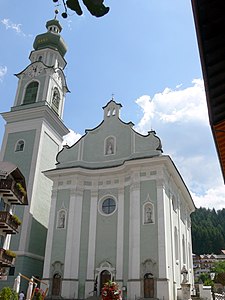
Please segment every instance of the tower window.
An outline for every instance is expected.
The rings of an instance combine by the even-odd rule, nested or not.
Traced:
[[[60,94],[58,88],[54,88],[53,92],[52,101],[52,107],[58,114],[59,106],[60,98]]]
[[[37,94],[38,88],[39,83],[36,81],[31,82],[28,86],[27,86],[24,98],[23,104],[26,104],[35,103],[36,101]]]
[[[16,143],[15,152],[19,152],[23,151],[25,146],[25,142],[22,140],[20,140]]]

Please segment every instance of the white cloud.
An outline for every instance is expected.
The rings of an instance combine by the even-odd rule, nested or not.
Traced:
[[[32,35],[30,34],[25,34],[22,30],[21,28],[22,24],[18,24],[14,23],[9,19],[7,19],[5,18],[1,20],[1,23],[5,26],[6,30],[10,29],[16,32],[16,33],[21,35],[25,37],[32,37]]]
[[[11,21],[8,19],[5,19],[1,20],[1,23],[6,26],[4,27],[7,29],[11,29],[17,32],[17,33],[21,33],[22,32],[20,26],[21,28],[21,24],[16,24]]]
[[[4,76],[6,75],[7,71],[7,67],[5,66],[0,66],[0,81],[2,81]]]
[[[218,209],[225,207],[225,188],[222,181],[222,176],[216,151],[209,124],[204,88],[203,80],[199,79],[195,79],[189,87],[183,87],[183,85],[179,85],[174,89],[166,88],[161,92],[155,94],[152,98],[148,95],[144,95],[140,97],[135,101],[141,109],[143,114],[135,129],[142,133],[145,133],[152,129],[156,131],[162,143],[164,154],[170,155],[191,193],[197,207],[201,206]]]
[[[63,143],[63,145],[66,145],[71,146],[75,143],[81,138],[81,135],[79,133],[75,133],[71,128],[70,131],[64,138]]]
[[[191,121],[196,121],[207,124],[208,120],[207,110],[205,96],[203,80],[199,79],[194,79],[192,82],[192,86],[187,88],[181,89],[182,85],[179,85],[173,90],[169,88],[165,88],[163,92],[158,93],[154,95],[152,99],[147,95],[142,96],[135,101],[141,108],[144,114],[142,118],[136,128],[139,132],[144,132],[148,131],[154,121],[154,119],[158,119],[165,123],[172,123],[179,122],[183,123]]]
[[[194,202],[197,208],[202,207],[206,207],[212,209],[212,208],[216,208],[216,210],[221,209],[223,209],[225,205],[225,186],[223,185],[219,186],[217,186],[206,191],[204,195],[197,195],[194,193],[192,193],[192,196],[194,200]]]

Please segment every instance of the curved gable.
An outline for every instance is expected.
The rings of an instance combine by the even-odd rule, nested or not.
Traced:
[[[86,130],[86,134],[75,144],[71,147],[66,146],[57,156],[57,161],[58,163],[57,168],[77,167],[92,168],[102,168],[116,166],[123,164],[127,160],[157,156],[161,155],[162,151],[161,143],[160,139],[156,136],[154,131],[150,131],[147,135],[142,135],[136,132],[133,128],[133,123],[124,123],[119,117],[119,113],[122,106],[113,100],[111,100],[104,108],[104,119],[95,129]]]

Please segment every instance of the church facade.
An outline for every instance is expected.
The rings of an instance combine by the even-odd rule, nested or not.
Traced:
[[[53,297],[61,296],[66,299],[85,299],[93,296],[99,296],[103,285],[106,281],[111,280],[118,282],[123,291],[124,299],[153,298],[169,300],[177,298],[177,291],[181,286],[182,279],[181,270],[185,264],[188,274],[189,282],[193,285],[191,230],[190,214],[194,209],[194,204],[188,190],[170,157],[162,154],[161,141],[152,130],[145,136],[138,133],[133,129],[133,122],[126,123],[121,120],[119,116],[121,105],[112,99],[104,108],[104,120],[94,129],[86,130],[86,134],[76,143],[71,147],[66,146],[58,153],[56,168],[46,171],[45,175],[53,181],[53,189],[50,213],[43,277],[49,284],[49,294]]]

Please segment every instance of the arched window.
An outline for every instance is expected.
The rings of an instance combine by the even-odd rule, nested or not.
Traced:
[[[61,229],[65,228],[66,224],[66,214],[67,216],[66,210],[62,209],[58,211],[57,224],[57,228],[63,228]]]
[[[179,259],[179,255],[178,240],[178,231],[176,225],[174,229],[174,234],[175,248],[175,256],[176,262],[177,264]]]
[[[186,264],[186,244],[185,246],[186,242],[185,244],[185,238],[183,234],[182,238],[182,242],[183,254],[183,264]]]
[[[53,91],[52,102],[52,107],[58,114],[60,99],[60,94],[58,88],[55,87]]]
[[[34,81],[30,83],[27,87],[25,93],[23,104],[28,104],[37,102],[36,101],[37,94],[38,90],[38,86],[40,84],[36,81]]]
[[[177,200],[173,194],[172,196],[172,204],[174,212],[177,212]]]
[[[26,143],[22,140],[18,140],[20,141],[17,141],[15,148],[15,152],[19,152],[24,150],[25,144]]]

